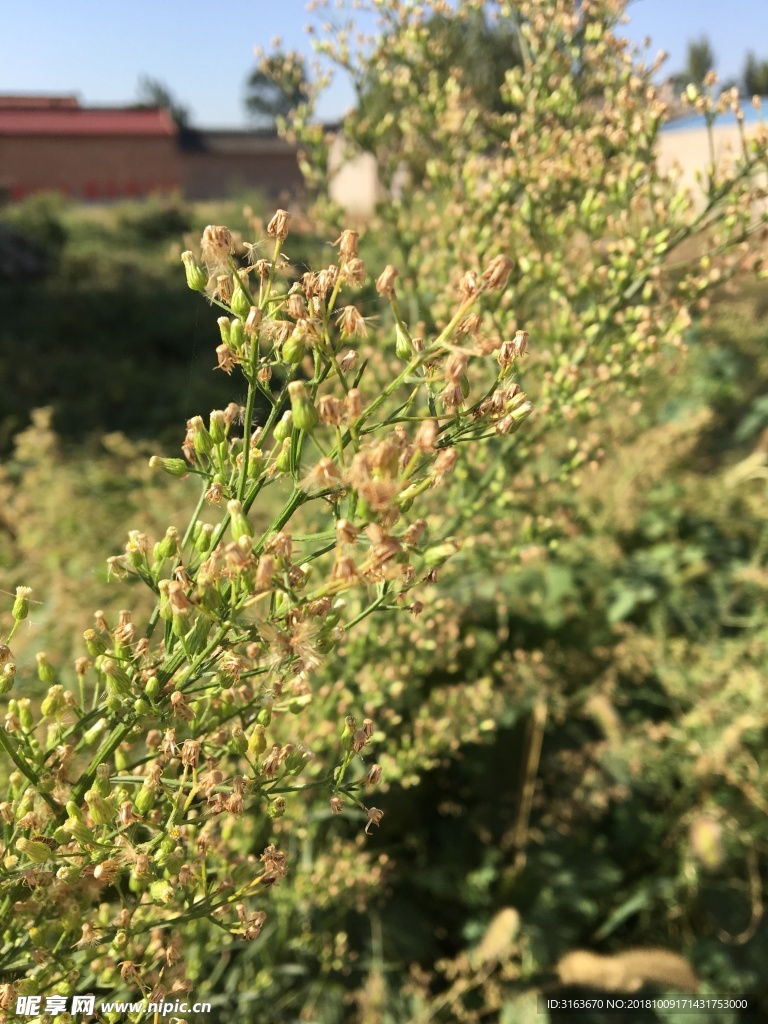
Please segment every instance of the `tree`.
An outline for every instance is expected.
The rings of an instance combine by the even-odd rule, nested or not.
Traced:
[[[714,69],[716,60],[713,50],[707,38],[703,36],[698,40],[689,42],[688,46],[687,61],[685,71],[686,83],[691,82],[700,87],[704,84],[704,80],[707,72]]]
[[[277,51],[270,55],[262,57],[259,63],[246,80],[245,106],[248,114],[260,127],[275,128],[278,119],[285,118],[306,99],[308,92],[306,69],[303,57],[295,51],[286,52]]]
[[[768,95],[768,60],[758,60],[751,51],[747,55],[743,76],[745,92],[749,96],[755,95],[762,96]]]
[[[157,107],[167,110],[180,132],[187,132],[190,128],[190,117],[189,108],[179,103],[175,98],[169,88],[160,81],[149,76],[142,76],[138,82],[139,105]]]

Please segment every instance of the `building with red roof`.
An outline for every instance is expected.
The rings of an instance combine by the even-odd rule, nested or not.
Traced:
[[[177,128],[166,110],[154,108],[112,108],[82,107],[75,96],[0,96],[0,197],[16,200],[38,191],[57,191],[79,199],[102,200],[176,190],[182,186],[181,159]]]

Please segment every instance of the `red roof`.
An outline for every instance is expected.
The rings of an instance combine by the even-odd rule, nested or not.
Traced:
[[[163,109],[102,109],[98,108],[48,109],[4,109],[0,106],[0,135],[49,135],[104,136],[175,136],[176,128],[167,111]]]
[[[14,95],[0,95],[0,109],[58,109],[65,108],[74,109],[79,108],[79,99],[73,95],[59,96],[16,94]]]

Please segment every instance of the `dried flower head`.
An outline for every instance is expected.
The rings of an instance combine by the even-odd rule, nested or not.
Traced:
[[[267,225],[267,234],[282,241],[288,236],[288,223],[292,216],[282,209],[278,209]]]
[[[398,276],[398,271],[393,265],[387,265],[385,269],[378,278],[376,284],[376,289],[378,293],[384,296],[391,297],[395,295],[395,281]]]
[[[216,269],[228,265],[234,249],[233,241],[231,233],[227,227],[223,226],[208,225],[204,230],[201,240],[201,255],[204,262],[207,266],[210,274]]]
[[[357,243],[359,236],[358,232],[350,229],[345,229],[333,244],[339,246],[339,259],[341,263],[345,263],[352,259],[358,258],[358,252]]]
[[[515,264],[509,257],[502,255],[493,258],[483,273],[481,279],[489,290],[502,290],[506,284],[510,274]]]

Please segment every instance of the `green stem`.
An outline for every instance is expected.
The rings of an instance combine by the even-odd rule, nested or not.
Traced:
[[[248,474],[250,451],[251,429],[256,389],[253,383],[249,382],[244,420],[243,441],[243,454],[241,475],[237,492],[237,499],[242,502],[245,492]]]
[[[20,755],[12,738],[4,729],[0,729],[0,744],[11,759],[19,771],[26,777],[39,792],[39,779],[37,775],[34,771]],[[40,795],[54,812],[58,814],[61,810],[60,806],[48,793],[40,793]]]

